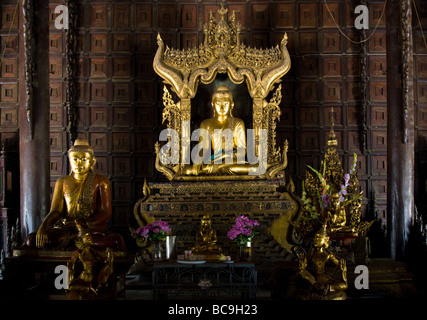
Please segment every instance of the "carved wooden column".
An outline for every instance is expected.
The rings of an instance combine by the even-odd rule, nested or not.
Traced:
[[[387,16],[387,99],[388,106],[387,155],[387,202],[388,212],[387,231],[390,248],[390,258],[399,260],[404,258],[410,228],[413,222],[414,202],[414,112],[413,89],[413,60],[411,0],[400,0],[398,1],[388,1],[386,10]]]
[[[41,221],[49,210],[50,200],[49,166],[50,162],[49,135],[49,110],[50,106],[49,98],[49,0],[43,0],[33,1],[23,0],[20,12],[21,31],[19,40],[20,56],[20,76],[19,89],[20,93],[19,122],[20,187],[20,210],[21,234],[24,239],[31,232],[36,231]]]

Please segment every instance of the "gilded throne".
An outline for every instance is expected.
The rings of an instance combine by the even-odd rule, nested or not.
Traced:
[[[177,243],[182,248],[191,248],[194,244],[192,226],[187,222],[198,220],[208,213],[219,233],[218,240],[227,252],[227,246],[224,242],[225,228],[240,214],[259,215],[264,229],[265,241],[275,240],[273,246],[278,243],[285,251],[290,252],[291,242],[290,221],[297,215],[299,204],[292,195],[293,181],[285,182],[284,170],[287,166],[287,141],[281,147],[276,147],[276,124],[280,118],[281,79],[290,69],[291,62],[287,47],[287,35],[285,34],[280,44],[271,49],[255,49],[242,44],[239,37],[240,27],[235,20],[235,16],[222,6],[216,13],[210,13],[209,24],[204,26],[204,42],[198,47],[188,50],[172,49],[166,46],[159,33],[157,39],[158,47],[153,63],[154,70],[163,80],[163,122],[166,126],[155,145],[155,168],[168,179],[169,183],[145,183],[142,197],[134,206],[134,218],[140,226],[158,219],[167,219],[181,235]]]
[[[159,34],[157,38],[158,47],[153,64],[154,70],[165,82],[163,99],[164,105],[163,122],[167,122],[167,129],[177,134],[168,134],[168,146],[160,148],[160,144],[156,143],[156,169],[164,174],[170,181],[191,180],[242,180],[271,179],[287,167],[287,142],[280,148],[276,148],[276,124],[280,116],[281,86],[277,85],[290,68],[290,57],[286,47],[287,35],[285,34],[280,44],[274,48],[264,50],[247,47],[239,41],[240,26],[235,22],[234,12],[227,22],[226,18],[227,10],[222,7],[218,11],[220,18],[218,24],[211,12],[209,25],[204,28],[205,39],[203,44],[191,50],[177,50],[166,47]],[[252,129],[251,136],[246,139],[245,146],[253,146],[252,151],[247,148],[244,152],[253,151],[253,159],[241,159],[239,169],[234,169],[238,163],[228,163],[230,170],[216,170],[221,162],[211,159],[214,165],[208,170],[190,170],[188,165],[193,158],[191,143],[193,136],[190,129],[195,129],[198,124],[194,122],[200,115],[206,101],[198,96],[199,86],[206,85],[208,89],[203,88],[199,91],[209,91],[213,101],[218,93],[218,88],[227,88],[237,111],[246,115],[245,124]],[[180,101],[175,102],[166,85],[168,85]],[[211,125],[209,129],[222,129],[222,124]],[[264,168],[252,174],[250,167]],[[245,85],[246,83],[247,94],[240,94]],[[229,111],[229,118],[239,119]],[[239,93],[238,98],[232,91]],[[215,115],[215,107],[211,105]],[[263,152],[266,156],[262,157]]]

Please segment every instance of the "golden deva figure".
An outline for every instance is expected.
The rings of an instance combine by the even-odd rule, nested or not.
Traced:
[[[112,215],[111,196],[110,184],[108,178],[94,173],[94,166],[96,162],[93,149],[85,139],[77,139],[68,152],[71,169],[70,175],[59,178],[55,185],[50,211],[41,224],[37,232],[29,235],[26,240],[26,245],[30,247],[45,248],[66,248],[71,246],[78,237],[95,248],[103,248],[107,247],[120,250],[125,250],[124,240],[121,235],[107,232],[107,224]]]
[[[196,254],[205,255],[207,259],[214,259],[218,258],[218,255],[221,255],[222,251],[221,247],[217,243],[217,238],[216,231],[212,227],[211,219],[208,215],[204,215],[201,220],[201,225],[200,229],[196,235],[196,241],[195,245],[192,249],[192,253]]]
[[[75,243],[80,251],[75,251],[67,265],[69,273],[69,289],[67,293],[67,300],[83,300],[92,299],[101,293],[108,279],[113,272],[113,265],[114,257],[111,249],[107,248],[105,251],[105,257],[101,255],[98,251],[92,248],[90,243],[85,243],[85,239],[80,239]],[[76,264],[79,260],[83,269],[78,277],[76,277]],[[102,266],[98,273],[97,278],[95,275],[95,266],[100,264]]]
[[[209,134],[209,139],[204,139],[200,136],[199,146],[205,150],[211,150],[213,155],[210,160],[209,164],[204,163],[186,166],[184,173],[188,175],[197,175],[222,173],[231,174],[247,174],[250,167],[245,161],[246,151],[246,132],[245,125],[243,120],[232,115],[234,104],[232,94],[226,86],[220,85],[212,97],[212,107],[214,111],[213,117],[202,121],[199,128],[206,130]],[[224,137],[224,133],[228,128],[232,133],[232,145],[226,145]]]
[[[299,260],[299,273],[303,279],[307,280],[310,283],[311,287],[310,291],[302,298],[310,300],[346,300],[346,295],[345,291],[348,287],[347,280],[347,272],[346,261],[343,259],[339,259],[331,252],[327,249],[328,247],[329,236],[327,234],[326,224],[315,234],[314,239],[313,248],[310,249],[307,254],[300,252],[297,253]],[[327,263],[331,263],[336,267],[329,273],[327,273]],[[336,268],[340,273],[340,279],[335,279],[332,275],[336,273]],[[311,271],[307,270],[309,266]]]

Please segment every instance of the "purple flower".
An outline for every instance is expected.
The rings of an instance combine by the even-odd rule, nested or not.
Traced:
[[[348,193],[347,190],[346,190],[349,185],[350,181],[350,174],[346,173],[344,176],[344,184],[340,185],[340,191],[338,192],[339,196],[340,202],[343,202],[345,199],[344,195],[345,197]]]
[[[236,217],[235,222],[234,224],[230,230],[228,230],[227,235],[230,240],[235,240],[238,242],[246,242],[250,241],[257,232],[253,231],[252,228],[260,225],[259,224],[256,220],[249,219],[248,217],[247,217],[243,215]]]
[[[323,205],[322,203],[323,208],[329,207],[328,206],[331,199],[331,195],[329,194],[325,194],[320,196],[323,201]]]
[[[164,221],[155,221],[152,223],[138,228],[135,232],[135,234],[151,240],[164,240],[165,236],[170,233],[171,229],[168,223]]]
[[[347,172],[344,176],[345,185],[348,186],[348,185],[350,178],[350,174],[348,173]]]
[[[241,231],[242,234],[248,236],[250,236],[252,234],[252,230],[247,228],[242,228]]]
[[[139,227],[135,232],[136,234],[141,236],[143,237],[147,237],[149,230],[149,228],[147,228],[147,225],[143,227]]]

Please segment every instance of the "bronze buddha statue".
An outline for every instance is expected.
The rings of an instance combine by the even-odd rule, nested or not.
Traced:
[[[32,233],[27,237],[25,244],[30,247],[63,249],[65,248],[74,247],[74,242],[77,238],[86,239],[95,248],[103,248],[108,247],[119,250],[125,250],[125,244],[121,234],[107,232],[107,224],[112,215],[111,194],[109,179],[93,172],[96,161],[93,149],[85,139],[77,139],[68,152],[68,156],[71,167],[71,173],[57,180],[54,191],[50,210],[38,229],[37,233]]]

